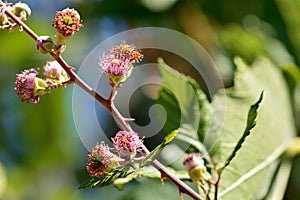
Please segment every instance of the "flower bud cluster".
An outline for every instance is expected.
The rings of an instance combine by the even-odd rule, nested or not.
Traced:
[[[99,178],[104,176],[106,172],[107,172],[118,167],[123,167],[134,162],[137,155],[137,153],[141,153],[142,151],[143,140],[139,138],[138,134],[134,132],[119,131],[114,138],[112,138],[114,148],[110,148],[103,142],[100,144],[96,144],[96,146],[92,148],[88,155],[87,162],[87,170],[90,176],[94,176]]]
[[[113,86],[118,85],[126,80],[130,75],[133,68],[133,64],[142,60],[143,56],[138,49],[137,51],[135,45],[129,45],[124,41],[122,44],[113,48],[106,54],[104,54],[100,60],[99,64],[101,68],[104,72],[110,79],[110,84]]]
[[[11,18],[6,15],[5,10],[11,11],[12,13],[22,21],[25,21],[31,14],[31,10],[27,4],[19,2],[13,5],[9,3],[5,2],[4,3],[0,3],[0,29],[7,29],[11,31],[13,31],[17,26],[17,25]],[[22,27],[19,28],[22,29]]]
[[[54,89],[60,86],[69,79],[66,73],[59,64],[55,61],[48,61],[43,68],[44,72],[42,78],[38,77],[39,72],[35,69],[32,68],[28,70],[24,70],[22,73],[18,74],[15,83],[15,87],[14,89],[22,102],[30,102],[30,100],[35,104],[39,102],[41,96],[52,91]]]

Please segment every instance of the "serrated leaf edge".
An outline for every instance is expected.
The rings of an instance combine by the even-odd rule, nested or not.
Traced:
[[[250,135],[251,131],[255,126],[256,124],[256,120],[258,112],[257,111],[263,98],[264,91],[262,91],[259,98],[257,102],[250,107],[248,114],[246,127],[242,136],[239,140],[231,154],[228,158],[223,166],[219,169],[218,168],[219,173],[223,173],[221,172],[228,166],[235,156],[237,152],[241,149],[243,143],[245,142],[247,136],[248,137]]]

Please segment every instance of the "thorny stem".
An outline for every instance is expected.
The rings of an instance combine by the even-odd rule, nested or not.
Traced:
[[[53,52],[49,53],[64,69],[68,74],[70,78],[70,83],[75,83],[89,94],[92,96],[108,110],[123,129],[127,131],[132,131],[132,129],[128,122],[131,120],[123,117],[112,102],[106,99],[105,99],[94,90],[81,79],[63,59],[61,56]],[[196,200],[205,200],[196,193],[196,192],[166,169],[158,160],[152,161],[152,165],[161,172],[162,176],[167,178],[175,184],[176,184],[180,192],[188,195]],[[38,35],[33,31],[24,23],[17,17],[8,9],[4,7],[4,13],[8,16],[31,37],[37,42]],[[148,149],[144,145],[143,148],[145,154],[149,154]],[[0,3],[4,3],[1,0]]]

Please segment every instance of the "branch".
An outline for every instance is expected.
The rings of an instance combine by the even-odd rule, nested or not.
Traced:
[[[85,91],[92,96],[110,112],[117,122],[123,129],[128,131],[132,131],[132,129],[128,122],[131,121],[122,116],[114,105],[110,100],[105,99],[94,90],[81,79],[72,69],[65,61],[62,57],[54,52],[50,52],[50,54],[63,68],[68,74],[70,78],[70,83],[74,83],[80,87]],[[180,192],[184,193],[196,200],[205,200],[196,193],[196,192],[166,169],[158,160],[153,160],[152,164],[155,168],[161,172],[162,176],[167,178],[175,184],[179,188]],[[32,37],[36,42],[39,36],[17,17],[4,5],[3,7],[4,13],[8,16],[31,37]],[[143,148],[145,154],[149,154],[148,149],[144,145]],[[0,3],[4,3],[1,0]]]

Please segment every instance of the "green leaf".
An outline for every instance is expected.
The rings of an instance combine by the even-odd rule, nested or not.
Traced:
[[[102,187],[107,186],[113,183],[116,179],[126,177],[132,173],[132,171],[130,172],[120,169],[115,169],[111,171],[105,173],[103,177],[97,178],[99,177],[92,177],[82,184],[80,185],[78,189],[94,188],[98,188]]]
[[[180,199],[178,190],[177,186],[173,183],[169,181],[165,181],[164,185],[162,186],[158,180],[150,179],[141,179],[138,183],[131,187],[128,187],[124,192],[122,196],[115,200],[169,200],[178,200]],[[184,200],[192,200],[192,198],[187,195],[184,195]]]
[[[138,172],[134,172],[132,173],[127,176],[122,178],[118,178],[113,182],[116,188],[120,191],[124,189],[125,185],[137,177],[139,174]]]
[[[252,63],[254,61],[257,56],[266,55],[267,55],[266,43],[267,43],[265,38],[263,37],[261,33],[260,34],[256,31],[252,31],[248,29],[248,30],[237,24],[231,24],[223,27],[218,31],[218,35],[223,48],[232,58],[237,55],[241,57],[247,61],[248,63]]]
[[[147,166],[140,169],[139,168],[138,175],[141,176],[153,179],[161,179],[161,173],[156,169],[152,166]],[[187,171],[185,170],[175,170],[175,169],[170,167],[166,167],[166,169],[170,172],[176,177],[182,180],[190,180],[190,178]]]
[[[148,163],[153,161],[160,151],[161,150],[169,143],[174,140],[174,139],[178,132],[178,130],[175,130],[170,133],[164,138],[163,142],[150,152],[150,154],[148,154],[144,160],[140,163],[140,167],[142,167],[148,164]]]
[[[300,56],[300,36],[297,34],[300,30],[300,28],[298,24],[300,23],[300,16],[299,12],[300,6],[299,1],[295,0],[291,0],[287,1],[283,0],[275,0],[276,3],[279,11],[285,24],[286,30],[287,34],[288,33],[291,44],[292,45],[296,55],[299,60]]]
[[[255,126],[251,131],[251,133],[244,142],[242,146],[226,168],[223,170],[219,185],[219,199],[226,200],[245,199],[260,199],[264,197],[272,179],[278,159],[286,149],[287,145],[296,134],[288,91],[285,81],[279,68],[273,65],[268,59],[262,58],[255,60],[251,66],[246,65],[240,58],[234,59],[237,67],[234,82],[234,87],[220,92],[214,96],[211,108],[215,110],[223,100],[223,94],[226,93],[226,103],[225,110],[219,110],[214,113],[212,120],[212,127],[209,131],[222,130],[220,135],[210,154],[215,163],[220,167],[224,165],[236,147],[243,135],[250,105],[257,100],[257,96],[264,90],[264,99],[261,103]],[[219,118],[225,114],[225,119],[224,123],[220,123]],[[212,131],[207,134],[214,134]]]
[[[119,190],[123,190],[126,184],[133,180],[134,179],[141,177],[144,177],[152,179],[161,179],[161,174],[158,170],[151,166],[147,166],[142,168],[141,168],[134,172],[126,176],[127,177],[118,178],[113,182],[116,188],[117,187]],[[182,180],[190,180],[190,178],[186,170],[180,171],[182,170],[176,170],[172,168],[168,167],[166,167],[168,170],[170,172],[176,177]]]
[[[191,78],[179,73],[175,70],[170,67],[165,63],[161,60],[158,61],[159,69],[162,75],[163,79],[163,85],[159,93],[159,97],[156,101],[156,103],[160,104],[164,107],[167,114],[167,118],[162,131],[166,134],[175,129],[178,129],[179,132],[175,139],[178,145],[185,150],[192,144],[178,138],[190,138],[196,141],[203,141],[205,137],[210,121],[210,105],[204,92],[200,88],[196,81]]]
[[[242,145],[245,141],[246,137],[250,135],[250,133],[251,129],[255,127],[256,123],[257,113],[257,111],[261,102],[263,98],[263,91],[260,96],[260,97],[256,103],[252,105],[248,113],[247,124],[244,132],[242,136],[235,147],[232,153],[226,161],[224,165],[221,169],[222,170],[229,165],[231,161],[235,156],[238,151],[242,146]]]
[[[288,158],[284,157],[286,158],[283,158],[280,164],[279,168],[273,181],[272,182],[271,188],[269,190],[266,200],[280,200],[284,199],[284,196],[286,192],[286,190],[292,167],[292,160]]]
[[[283,74],[286,80],[289,87],[290,92],[293,97],[294,92],[296,88],[300,83],[300,71],[299,67],[292,63],[288,63],[284,65],[283,64],[282,68]]]

